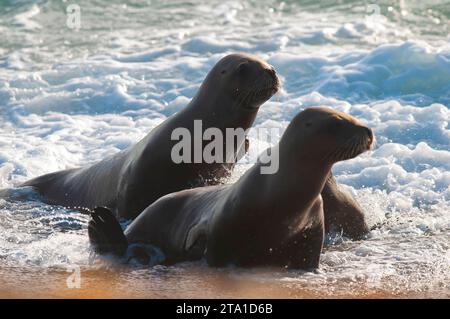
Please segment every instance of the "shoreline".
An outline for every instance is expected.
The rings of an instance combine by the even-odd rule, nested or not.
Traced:
[[[239,274],[239,270],[234,269],[226,271],[205,268],[201,266],[187,269],[173,268],[155,273],[152,269],[111,269],[103,268],[82,270],[80,288],[68,288],[67,281],[71,274],[62,270],[49,269],[36,267],[28,269],[24,267],[12,267],[0,268],[0,298],[5,299],[86,299],[90,298],[101,299],[213,299],[366,299],[450,298],[450,289],[447,293],[445,287],[439,291],[409,290],[394,286],[392,290],[339,281],[324,285],[289,282],[276,278],[275,272],[272,280],[255,280],[254,275],[258,276],[258,270],[252,271],[251,276]]]

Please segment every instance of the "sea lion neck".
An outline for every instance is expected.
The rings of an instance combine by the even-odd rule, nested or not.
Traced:
[[[286,157],[280,154],[279,170],[273,174],[261,174],[262,163],[257,163],[242,176],[231,188],[236,190],[243,189],[250,190],[246,195],[250,202],[257,202],[262,207],[272,207],[277,210],[277,218],[290,218],[309,205],[310,205],[318,198],[331,171],[332,165],[319,161],[315,163],[305,162],[299,162],[292,158]],[[254,189],[255,185],[259,185],[257,189]],[[275,151],[276,145],[271,151]]]
[[[280,189],[279,200],[288,200],[294,202],[301,198],[302,203],[307,198],[314,200],[321,192],[328,176],[330,174],[332,165],[321,161],[318,158],[317,161],[299,161],[295,158],[280,154],[280,165],[279,169],[275,174],[267,175],[267,177],[272,189]]]

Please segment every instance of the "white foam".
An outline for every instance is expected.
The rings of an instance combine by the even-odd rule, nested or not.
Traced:
[[[35,4],[33,4],[30,9],[14,16],[14,24],[25,29],[30,30],[38,29],[42,28],[40,24],[35,21],[31,19],[36,16],[40,13],[40,8]]]

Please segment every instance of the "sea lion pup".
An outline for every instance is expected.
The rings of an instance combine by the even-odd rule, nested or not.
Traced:
[[[24,183],[21,187],[32,186],[51,204],[92,209],[97,206],[109,207],[118,217],[129,219],[134,218],[150,204],[165,194],[193,187],[218,184],[234,165],[226,160],[231,158],[235,161],[246,152],[241,149],[249,146],[242,141],[232,150],[225,149],[223,162],[206,163],[206,161],[175,164],[171,157],[172,148],[178,142],[172,139],[172,132],[177,128],[185,128],[194,136],[194,120],[201,120],[202,129],[217,128],[226,136],[226,129],[234,129],[241,128],[246,131],[253,123],[259,107],[279,89],[279,80],[273,68],[261,59],[247,54],[230,54],[219,61],[207,75],[196,95],[186,107],[169,118],[153,130],[137,144],[128,149],[89,167],[66,170],[42,176]],[[204,148],[207,143],[201,140],[200,147]]]
[[[223,266],[231,263],[240,266],[250,266],[269,265],[307,269],[317,268],[324,238],[324,216],[322,199],[320,194],[329,175],[333,164],[339,161],[350,159],[369,149],[373,139],[372,131],[350,116],[327,108],[308,108],[297,115],[289,125],[277,145],[268,150],[279,154],[279,170],[272,174],[261,174],[262,158],[234,184],[190,189],[166,195],[145,209],[127,228],[119,244],[123,252],[129,244],[141,243],[159,247],[166,257],[165,264],[199,259],[205,257],[210,266]],[[89,224],[90,240],[96,250],[101,252],[110,251],[118,237],[117,232],[110,231],[117,222],[103,209],[98,208]]]

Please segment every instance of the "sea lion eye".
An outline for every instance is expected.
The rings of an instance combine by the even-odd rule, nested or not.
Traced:
[[[224,74],[226,73],[226,70],[223,70],[219,73]]]
[[[312,126],[312,122],[309,122],[305,123],[305,126],[308,127]]]

